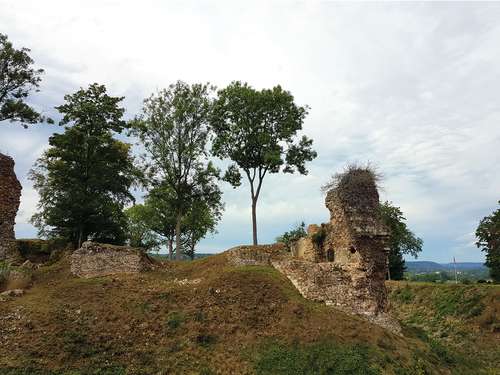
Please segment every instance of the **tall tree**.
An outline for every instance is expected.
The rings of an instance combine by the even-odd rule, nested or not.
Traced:
[[[211,118],[211,125],[216,135],[212,148],[213,154],[221,158],[228,158],[234,162],[225,173],[224,179],[236,187],[241,184],[241,175],[240,168],[244,172],[250,185],[252,214],[253,244],[258,244],[256,209],[264,178],[269,173],[293,173],[297,171],[302,174],[307,174],[305,163],[314,159],[318,155],[312,149],[312,140],[304,136],[299,138],[297,132],[301,131],[304,119],[307,114],[307,107],[296,106],[292,94],[278,86],[271,89],[256,90],[247,84],[239,82],[234,82],[218,92],[218,98],[215,102]]]
[[[27,48],[15,49],[6,35],[0,33],[0,122],[7,120],[13,122],[17,121],[22,123],[25,128],[29,124],[40,122],[44,119],[37,111],[27,104],[25,100],[31,92],[37,91],[40,83],[43,69],[36,69],[33,67],[34,61],[29,55],[30,49]]]
[[[210,130],[208,126],[208,118],[212,103],[210,96],[213,90],[208,84],[196,84],[190,85],[179,81],[145,100],[143,108],[143,113],[132,122],[133,129],[132,133],[139,137],[147,152],[147,167],[153,186],[162,186],[169,191],[168,204],[175,214],[176,258],[180,260],[182,253],[182,245],[181,240],[182,224],[194,204],[201,202],[211,203],[211,197],[219,190],[217,183],[219,172],[208,159],[207,145],[210,135]]]
[[[380,204],[380,211],[383,220],[390,230],[389,247],[390,247],[389,256],[389,274],[391,279],[398,280],[402,279],[406,268],[403,256],[406,254],[414,256],[416,258],[422,250],[423,240],[415,236],[413,232],[407,227],[406,220],[400,208],[395,206],[390,202],[387,201]]]
[[[118,106],[124,98],[108,96],[105,86],[93,84],[86,89],[80,89],[76,93],[65,96],[65,104],[55,108],[64,116],[59,124],[65,126],[63,134],[53,134],[49,139],[49,148],[36,163],[30,174],[36,188],[40,195],[39,212],[33,216],[32,220],[42,234],[67,238],[77,246],[87,239],[119,244],[125,241],[126,218],[123,212],[124,205],[134,200],[129,189],[139,175],[138,171],[134,166],[129,145],[113,138],[113,132],[121,132],[126,125],[122,118],[124,109]]]
[[[489,269],[491,278],[496,282],[500,282],[500,207],[490,215],[483,218],[480,222],[476,230],[476,237],[477,239],[476,246],[486,253],[486,260],[485,264]]]

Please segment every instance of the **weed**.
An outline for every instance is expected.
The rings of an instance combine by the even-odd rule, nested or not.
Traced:
[[[216,337],[212,335],[203,333],[201,333],[196,336],[196,343],[201,346],[206,347],[208,347],[214,344],[216,340]]]
[[[97,352],[97,348],[89,342],[86,335],[78,331],[68,331],[63,333],[63,350],[68,353],[70,357],[77,358],[89,357]]]
[[[182,313],[174,311],[169,314],[167,318],[166,324],[169,330],[175,330],[179,328],[184,321],[185,319],[184,315]]]

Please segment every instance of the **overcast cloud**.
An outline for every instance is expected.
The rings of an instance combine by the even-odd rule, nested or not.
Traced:
[[[62,103],[64,95],[94,82],[105,84],[111,95],[126,96],[124,103],[129,118],[140,110],[143,97],[179,79],[192,83],[209,81],[221,88],[233,80],[244,80],[258,88],[280,84],[293,93],[298,104],[312,106],[303,131],[313,139],[319,157],[309,165],[310,172],[308,176],[272,175],[266,177],[258,208],[260,242],[271,242],[278,235],[298,222],[317,223],[328,220],[328,215],[319,188],[330,176],[351,161],[372,162],[385,175],[381,198],[390,200],[402,208],[413,231],[425,241],[421,259],[448,262],[455,256],[458,261],[482,261],[485,257],[475,248],[473,234],[479,219],[495,210],[500,194],[500,102],[500,3],[390,3],[382,4],[234,2],[94,1],[0,1],[0,32],[6,33],[17,47],[30,47],[37,66],[46,69],[40,92],[30,98],[31,104],[57,119],[59,114],[52,108]],[[27,176],[27,172],[46,147],[50,133],[61,130],[56,126],[42,125],[25,130],[13,124],[0,124],[0,150],[15,157],[17,174],[23,185],[23,194],[16,227],[17,237],[33,237],[37,232],[28,222],[35,210],[38,198]],[[235,190],[224,186],[226,209],[218,234],[204,240],[197,251],[218,252],[235,245],[251,242],[250,201],[248,185]]]

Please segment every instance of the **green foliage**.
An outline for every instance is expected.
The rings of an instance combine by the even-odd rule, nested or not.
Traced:
[[[403,255],[408,254],[417,258],[418,254],[422,251],[423,242],[421,238],[416,237],[412,231],[407,227],[406,220],[400,208],[395,206],[390,202],[386,201],[379,206],[382,219],[389,229],[390,230],[389,247],[389,270],[391,279],[398,280],[402,280],[405,269]]]
[[[490,277],[496,282],[500,282],[500,207],[490,215],[483,218],[480,222],[476,230],[477,246],[479,248],[486,253],[486,260],[485,264],[490,270]]]
[[[297,106],[291,93],[284,90],[279,86],[258,91],[245,83],[237,82],[232,82],[229,86],[219,91],[211,116],[210,123],[216,135],[212,147],[213,154],[221,158],[227,158],[234,162],[225,173],[224,180],[229,182],[235,187],[241,184],[241,169],[245,174],[250,184],[252,204],[253,243],[257,245],[256,205],[261,189],[263,180],[267,173],[277,173],[281,170],[285,173],[293,173],[297,171],[302,174],[307,174],[305,163],[313,159],[318,155],[312,149],[312,141],[305,136],[297,139],[298,133],[302,128],[303,122],[309,108]]]
[[[285,375],[330,374],[340,375],[345,374],[353,375],[358,374],[360,375],[381,374],[379,370],[370,365],[370,355],[368,349],[362,345],[348,346],[343,346],[329,341],[325,341],[320,343],[304,346],[289,346],[279,343],[271,343],[261,348],[254,363],[254,369],[257,375],[277,375],[281,374]]]
[[[148,206],[141,204],[137,204],[125,210],[125,212],[127,219],[127,240],[129,245],[133,247],[139,247],[144,249],[149,252],[154,251],[159,251],[161,243],[161,239],[159,235],[151,229],[148,223],[151,219],[151,211]]]
[[[107,95],[105,86],[93,84],[87,89],[81,89],[74,94],[65,96],[66,103],[56,108],[64,115],[59,125],[66,125],[63,134],[53,134],[49,139],[50,147],[37,162],[29,174],[41,198],[38,205],[39,212],[32,217],[32,221],[38,228],[41,235],[69,239],[76,247],[88,239],[121,245],[125,239],[126,218],[123,212],[124,205],[134,200],[128,189],[139,176],[138,170],[134,167],[133,158],[130,152],[130,145],[114,139],[112,131],[119,132],[127,125],[122,119],[124,109],[119,107],[122,97],[112,97]]]
[[[305,228],[305,224],[306,223],[302,222],[301,223],[291,230],[284,233],[276,238],[276,241],[284,243],[287,248],[290,252],[292,244],[297,241],[301,238],[306,236],[307,234]]]
[[[8,262],[0,261],[0,286],[8,279],[10,272],[10,265]]]
[[[70,358],[82,358],[89,357],[97,353],[98,353],[98,349],[90,342],[85,334],[79,331],[67,331],[63,333],[63,344],[62,348],[67,354]]]
[[[318,231],[314,233],[311,237],[311,239],[316,248],[321,248],[323,245],[325,238],[326,240],[327,231],[326,229],[322,224]]]
[[[392,294],[392,298],[393,298],[401,303],[406,304],[410,303],[414,300],[415,296],[412,290],[407,285],[406,287],[395,290]]]
[[[180,259],[182,252],[182,228],[189,220],[191,227],[191,243],[196,242],[212,228],[219,219],[223,206],[221,200],[221,192],[217,184],[219,172],[208,159],[207,145],[210,135],[208,124],[208,117],[211,110],[212,102],[210,98],[213,88],[206,84],[198,84],[190,85],[179,81],[145,100],[142,114],[132,122],[132,133],[138,137],[147,151],[146,168],[156,193],[162,196],[164,208],[170,213],[163,216],[172,214],[175,221],[176,249],[176,258]],[[202,218],[197,222],[193,216],[189,219],[190,212],[194,215],[202,213]]]
[[[441,317],[450,316],[458,316],[466,318],[470,318],[481,314],[485,307],[482,301],[481,303],[483,295],[475,290],[465,286],[451,286],[448,288],[436,289],[431,296],[433,305],[437,315]]]
[[[6,35],[0,33],[0,74],[0,123],[5,120],[21,122],[25,128],[29,124],[33,124],[44,120],[44,117],[39,114],[36,110],[28,105],[25,101],[31,92],[37,91],[41,80],[43,69],[37,69],[33,68],[34,61],[29,55],[30,49],[27,48],[15,49]],[[53,122],[49,118],[48,122]]]

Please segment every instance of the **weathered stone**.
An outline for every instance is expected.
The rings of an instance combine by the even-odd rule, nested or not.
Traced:
[[[1,293],[0,292],[0,296],[15,297],[21,296],[24,294],[24,290],[22,289],[13,289],[5,291]]]
[[[118,246],[87,241],[83,243],[81,247],[72,253],[71,258],[71,271],[74,275],[85,278],[89,278],[124,273],[136,273],[148,271],[153,268],[154,262],[142,249],[125,246]]]
[[[21,186],[14,172],[14,160],[10,157],[0,153],[0,260],[5,260],[11,263],[21,263],[22,259],[16,245],[14,232],[15,218],[20,204]]]
[[[258,246],[248,245],[238,246],[227,250],[226,255],[229,263],[234,266],[255,265],[271,265],[271,259],[283,256],[286,252],[285,244],[280,243],[268,245],[256,245]]]
[[[288,278],[305,298],[322,302],[350,313],[360,315],[394,332],[400,332],[399,324],[387,314],[387,293],[385,285],[388,263],[388,242],[389,232],[382,222],[379,212],[379,198],[374,178],[368,171],[362,169],[346,172],[336,187],[327,193],[325,204],[330,211],[331,222],[319,225],[310,225],[307,229],[307,236],[299,240],[291,246],[291,253],[287,256],[271,256],[258,247],[252,247],[251,251],[245,250],[242,254],[232,251],[228,252],[230,263],[235,265],[250,264],[266,265],[270,263]]]

